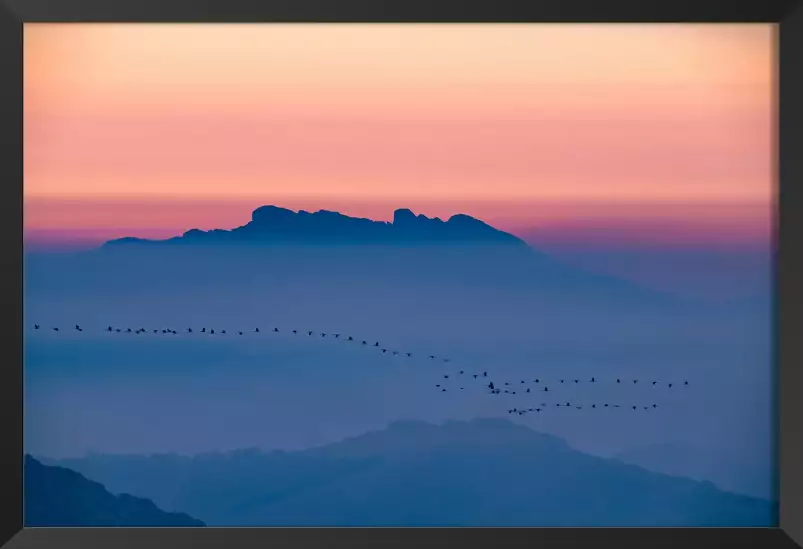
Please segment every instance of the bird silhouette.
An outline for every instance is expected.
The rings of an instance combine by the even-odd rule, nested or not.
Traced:
[[[363,345],[367,345],[367,341],[363,340],[361,344]]]
[[[483,372],[483,377],[487,377],[487,372]]]
[[[336,339],[340,337],[340,334],[334,334],[334,336]]]
[[[260,332],[259,328],[255,328],[255,331],[253,332],[258,333]]]
[[[211,335],[214,335],[215,334],[215,330],[213,329],[211,329],[210,332]]]
[[[668,388],[672,388],[673,384],[672,383],[668,383]]]
[[[549,389],[546,385],[543,390],[543,392],[549,392]]]
[[[321,333],[321,335],[320,333],[321,337],[326,337],[326,333]]]
[[[658,382],[657,381],[653,381],[652,384],[653,386],[657,385]]]
[[[311,331],[309,331],[307,332],[308,336],[310,336],[314,333]]]
[[[618,377],[616,381],[617,383],[621,383],[621,381]]]
[[[450,377],[448,375],[444,375],[444,378],[447,379]]]
[[[594,404],[593,403],[591,407],[593,408],[596,408],[596,405]]]
[[[392,352],[393,355],[397,355],[399,354],[398,351],[395,350],[393,351]]]
[[[465,374],[464,373],[464,370],[460,370],[459,373],[461,375]]]
[[[221,333],[222,334],[226,334],[226,330],[221,330],[220,334]]]
[[[565,380],[561,379],[562,380],[559,380],[561,384],[563,384]]]
[[[435,357],[434,355],[430,355],[429,357],[430,359],[434,359]]]
[[[75,330],[80,331],[81,331],[81,327],[77,324],[75,326]]]
[[[408,352],[406,354],[407,357],[412,357],[412,353]]]
[[[632,409],[635,410],[637,409],[637,406],[632,406]]]
[[[491,382],[488,384],[488,388],[492,390],[496,389],[495,388],[494,384],[495,383]]]
[[[638,382],[637,378],[636,380],[635,378],[633,381],[634,384],[637,384]]]
[[[278,328],[274,328],[273,331],[274,333],[278,333],[279,331],[279,329]]]
[[[204,328],[206,327],[202,328],[201,333],[206,333],[206,328]]]
[[[593,376],[590,381],[591,383],[595,383],[595,379]]]
[[[689,383],[690,382],[686,381],[685,380],[684,385],[689,385]]]
[[[473,374],[473,378],[476,379],[478,378],[478,375],[477,374]]]
[[[190,333],[192,333],[192,329],[191,328],[187,328],[187,332]]]
[[[381,349],[381,350],[384,355],[387,351],[387,349],[383,349],[385,348]]]
[[[374,347],[379,347],[379,342],[375,342]]]
[[[242,336],[243,334],[242,330],[241,332],[240,330],[238,333],[239,336]]]
[[[579,383],[579,380],[576,379],[575,378],[574,383],[578,384],[576,383]]]
[[[125,331],[128,333],[131,333],[132,332],[131,328],[129,328]]]
[[[59,328],[58,327],[54,327],[53,330],[57,332],[59,331]]]
[[[450,359],[446,358],[442,360],[446,363],[450,362]]]
[[[657,408],[657,404],[653,404],[652,406],[655,410]]]
[[[444,388],[443,390],[442,388],[442,392],[446,392],[448,391]]]
[[[530,388],[527,388],[526,391],[526,393],[530,393],[531,392]]]
[[[112,332],[113,330],[113,329],[110,325],[107,329],[108,332]]]
[[[539,379],[535,379],[534,382],[535,383],[540,383]]]

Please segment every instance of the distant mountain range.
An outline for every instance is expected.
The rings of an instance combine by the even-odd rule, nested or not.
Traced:
[[[30,456],[26,456],[24,466],[24,522],[26,527],[76,527],[131,526],[154,527],[164,526],[177,527],[202,527],[204,523],[185,514],[162,511],[150,500],[123,494],[116,496],[107,491],[102,485],[86,478],[77,472],[61,467],[44,465]]]
[[[439,426],[415,420],[392,423],[388,428],[322,447],[296,452],[263,452],[255,449],[190,457],[175,455],[90,455],[83,458],[52,461],[102,481],[114,491],[126,491],[154,499],[163,508],[185,510],[216,526],[703,526],[775,526],[778,507],[768,501],[724,492],[710,483],[658,474],[615,460],[591,456],[572,449],[564,441],[503,420],[479,419],[467,422],[450,421]]]
[[[447,221],[414,214],[410,209],[397,209],[391,223],[347,216],[336,212],[323,210],[312,213],[301,210],[296,213],[291,210],[267,204],[254,210],[250,222],[245,225],[229,230],[218,229],[207,231],[192,229],[180,236],[164,240],[152,240],[128,237],[107,242],[105,246],[118,246],[124,244],[295,244],[383,245],[404,244],[426,245],[431,244],[476,244],[480,243],[500,245],[527,246],[524,242],[511,234],[498,230],[479,220],[463,214],[454,215]]]
[[[500,288],[526,302],[526,294],[540,293],[540,302],[570,296],[576,300],[600,299],[609,302],[677,307],[682,299],[646,289],[626,280],[572,268],[535,249],[517,237],[464,214],[452,215],[447,221],[415,214],[408,209],[396,209],[392,222],[355,218],[331,211],[305,212],[268,205],[255,209],[248,224],[229,230],[190,230],[174,238],[155,240],[127,237],[107,242],[92,254],[77,254],[76,260],[55,258],[30,260],[31,282],[46,276],[40,271],[59,272],[61,288],[75,275],[76,283],[99,291],[111,283],[140,291],[181,283],[177,291],[188,291],[200,279],[207,288],[211,284],[257,284],[262,292],[271,280],[279,280],[289,290],[303,284],[303,292],[342,292],[348,287],[364,292],[381,282],[383,289],[394,287],[418,292],[420,287],[447,286],[462,292],[484,287],[499,295]],[[311,295],[309,300],[322,301]]]

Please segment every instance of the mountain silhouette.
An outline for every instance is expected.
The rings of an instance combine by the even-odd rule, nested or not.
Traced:
[[[524,242],[511,234],[498,230],[479,220],[463,214],[454,215],[447,221],[422,215],[416,215],[409,209],[396,209],[392,222],[384,222],[361,218],[350,217],[337,212],[322,210],[312,213],[302,210],[298,212],[267,204],[253,211],[250,223],[230,230],[217,229],[208,231],[192,229],[177,237],[163,240],[153,240],[128,237],[109,241],[104,246],[117,246],[125,244],[289,244],[391,245],[396,244],[468,244],[487,243],[499,245],[527,246]]]
[[[681,476],[697,480],[709,480],[724,490],[756,497],[777,499],[772,483],[771,470],[739,459],[735,456],[725,460],[721,454],[714,454],[704,448],[688,443],[670,442],[635,447],[616,453],[613,457],[629,464],[636,465],[648,470],[675,476]]]
[[[450,421],[438,426],[420,421],[398,421],[381,430],[321,447],[295,452],[264,452],[255,449],[190,457],[175,455],[130,456],[116,455],[94,455],[60,462],[104,480],[110,486],[152,498],[164,508],[184,508],[211,524],[222,526],[726,526],[770,526],[777,523],[777,506],[760,499],[727,493],[709,483],[655,473],[615,460],[591,456],[574,450],[562,440],[504,420],[478,419],[466,422]]]
[[[204,523],[185,514],[162,511],[150,500],[123,494],[116,496],[107,491],[103,485],[88,479],[75,471],[61,467],[45,465],[26,454],[24,466],[24,521],[26,527],[72,527],[132,526],[153,527],[165,526],[176,527],[202,527]]]

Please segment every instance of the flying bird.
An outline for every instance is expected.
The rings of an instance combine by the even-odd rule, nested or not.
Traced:
[[[40,328],[41,327],[37,324],[35,324],[35,330],[39,330]]]

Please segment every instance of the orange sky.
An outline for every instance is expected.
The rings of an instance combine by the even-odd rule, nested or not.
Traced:
[[[249,209],[265,203],[312,210],[323,208],[386,220],[397,206],[432,215],[470,213],[513,231],[542,227],[572,235],[585,226],[654,231],[658,240],[747,240],[766,237],[772,199],[773,27],[769,25],[389,25],[309,25],[25,24],[25,229],[30,238],[98,239],[133,234],[169,236],[191,228],[231,227],[246,222]]]

